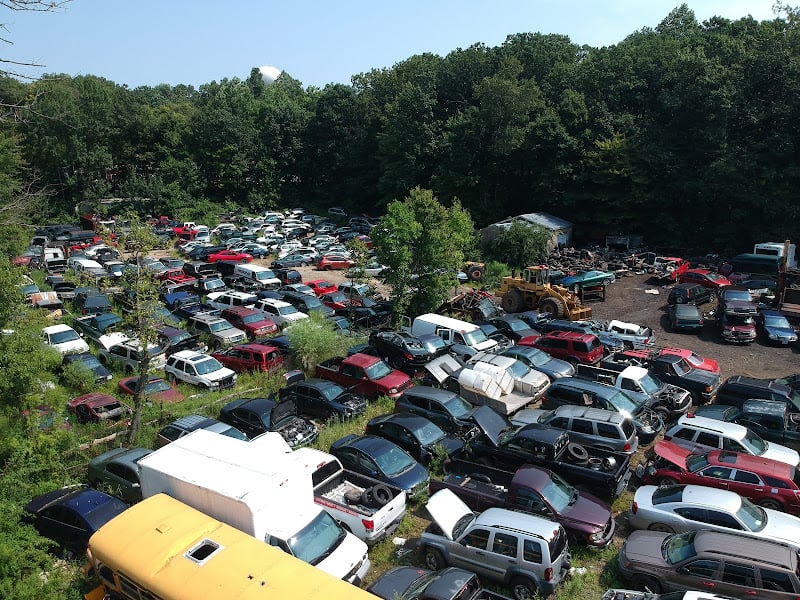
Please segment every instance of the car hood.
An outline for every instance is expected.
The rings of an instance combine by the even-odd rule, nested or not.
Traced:
[[[454,540],[454,528],[458,522],[468,516],[473,514],[472,510],[459,498],[450,490],[445,488],[437,492],[431,496],[426,504],[426,508],[434,521],[440,528],[447,539]]]
[[[388,375],[378,380],[382,386],[386,386],[387,388],[400,390],[407,386],[410,380],[409,376],[401,371],[397,370],[392,370]]]
[[[691,451],[670,441],[663,440],[656,443],[654,450],[656,455],[686,471],[687,469],[687,459],[692,453]]]
[[[587,525],[595,529],[603,529],[611,518],[611,510],[609,505],[598,498],[588,493],[581,492],[578,497],[575,503],[567,508],[562,515],[562,525],[569,527],[570,524],[582,524]]]
[[[553,411],[542,409],[523,409],[513,414],[511,418],[511,424],[518,427],[534,423],[539,423],[541,418],[552,413]]]
[[[775,337],[793,339],[797,339],[797,334],[794,329],[790,328],[782,327],[769,326],[765,325],[764,328],[765,332],[770,336]]]
[[[471,416],[484,434],[495,447],[499,442],[499,437],[502,432],[513,426],[506,418],[487,406],[479,406],[472,412]]]
[[[773,442],[767,442],[767,447],[765,451],[761,456],[764,458],[775,460],[788,464],[792,466],[797,466],[800,461],[800,455],[797,451]]]
[[[661,543],[670,535],[665,533],[645,530],[638,530],[630,533],[623,547],[623,551],[626,558],[641,564],[665,567],[665,562],[661,553]]]

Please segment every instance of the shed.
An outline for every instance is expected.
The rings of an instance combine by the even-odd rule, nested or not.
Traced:
[[[491,224],[480,231],[481,241],[485,243],[496,237],[504,230],[508,229],[513,221],[521,221],[533,225],[537,225],[543,227],[551,232],[551,247],[564,247],[572,245],[573,231],[573,224],[567,220],[545,213],[528,213],[506,218],[501,221]]]

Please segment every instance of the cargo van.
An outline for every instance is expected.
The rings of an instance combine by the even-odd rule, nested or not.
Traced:
[[[244,264],[235,265],[234,274],[240,276],[250,283],[254,284],[265,290],[277,289],[281,285],[281,281],[276,277],[273,271],[260,265]]]
[[[478,325],[453,318],[433,313],[428,313],[416,317],[411,323],[408,317],[401,317],[401,329],[417,337],[428,334],[435,334],[453,346],[454,352],[466,359],[481,351],[490,351],[497,346],[497,341],[488,338]]]

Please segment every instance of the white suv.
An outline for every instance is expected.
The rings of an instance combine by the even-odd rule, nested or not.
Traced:
[[[130,374],[138,371],[143,356],[140,341],[136,339],[128,339],[112,345],[107,348],[101,348],[98,353],[100,362],[106,365],[113,363],[118,363],[123,369],[125,373]],[[150,355],[149,370],[163,368],[166,362],[164,349],[159,344],[148,344],[148,351]]]
[[[237,374],[232,370],[223,366],[218,360],[211,356],[187,350],[174,353],[167,359],[167,363],[164,369],[170,381],[177,380],[212,390],[231,388],[236,382]]]
[[[300,311],[295,307],[287,302],[270,298],[265,298],[260,300],[256,303],[255,308],[266,313],[268,319],[273,321],[283,328],[292,323],[309,317],[308,315]]]

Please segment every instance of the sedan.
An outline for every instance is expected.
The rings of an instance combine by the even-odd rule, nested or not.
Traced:
[[[107,394],[95,393],[88,393],[72,399],[68,402],[68,407],[72,412],[76,414],[77,418],[80,423],[116,421],[131,415],[132,411],[129,407],[114,397]]]
[[[318,438],[318,430],[314,423],[297,415],[297,409],[295,403],[288,401],[279,403],[271,398],[241,398],[230,402],[221,408],[219,420],[243,431],[250,439],[270,431],[277,431],[293,449],[313,443]]]
[[[144,388],[144,396],[151,400],[155,400],[161,403],[177,403],[184,400],[184,395],[176,389],[175,384],[155,375],[149,375]],[[136,392],[139,384],[139,376],[122,378],[118,383],[118,388],[122,393],[133,396]]]
[[[276,260],[271,263],[271,268],[284,269],[308,266],[314,262],[312,258],[307,253],[301,253],[293,252],[283,257]]]
[[[731,285],[731,281],[718,273],[705,269],[690,269],[679,276],[679,283],[695,283],[707,288],[714,290],[718,290],[723,287]]]
[[[366,398],[346,390],[336,383],[322,379],[308,379],[280,389],[279,395],[282,402],[289,400],[295,403],[299,412],[310,416],[324,419],[329,421],[349,419],[365,412],[367,405]]]
[[[499,354],[519,360],[531,368],[547,375],[551,380],[563,377],[570,377],[574,375],[575,371],[575,367],[569,362],[554,358],[545,352],[536,348],[525,346],[512,346]]]
[[[500,333],[513,340],[515,344],[530,346],[534,340],[541,336],[540,332],[531,328],[526,322],[519,318],[507,316],[502,316],[489,319],[490,323],[494,325]]]
[[[337,291],[331,293],[327,293],[319,295],[320,302],[336,311],[346,310],[349,306],[347,297],[344,293]]]
[[[351,258],[343,254],[327,254],[320,257],[317,261],[316,268],[323,271],[330,270],[340,270],[347,269],[353,266],[356,263]]]
[[[384,438],[372,435],[357,436],[350,434],[333,442],[329,451],[336,456],[345,468],[403,489],[411,499],[417,498],[427,492],[430,477],[428,471],[405,451],[394,443]]]
[[[256,243],[249,242],[244,244],[241,250],[251,255],[255,258],[263,258],[272,254],[271,250],[267,246]]]
[[[609,285],[615,281],[615,274],[612,272],[597,270],[590,270],[581,272],[565,277],[559,281],[559,285],[569,288],[574,293],[579,293],[581,289],[596,286],[605,286]]]
[[[71,368],[84,368],[91,372],[95,382],[99,384],[108,381],[112,379],[112,375],[108,369],[100,363],[96,356],[90,352],[82,352],[80,353],[70,354],[63,356],[62,371],[70,365],[75,365]]]
[[[673,331],[680,332],[698,332],[702,331],[703,325],[703,319],[697,307],[692,304],[674,304],[668,306],[668,318],[670,327]]]
[[[74,488],[58,489],[33,499],[23,509],[24,513],[23,520],[33,525],[39,534],[51,540],[71,553],[81,556],[86,550],[89,538],[101,527],[128,508],[128,504],[117,498],[97,490],[82,487]]]
[[[207,262],[213,263],[220,261],[224,261],[244,263],[251,263],[254,256],[246,252],[225,249],[208,255]]]
[[[139,460],[150,454],[152,450],[145,448],[114,448],[92,459],[89,464],[87,477],[92,486],[99,489],[104,489],[113,494],[132,504],[142,500],[142,496],[138,465]]]
[[[776,310],[765,310],[760,312],[756,318],[756,324],[762,335],[772,344],[786,346],[797,342],[797,332],[782,313]]]
[[[421,368],[436,356],[427,349],[418,338],[405,332],[383,331],[373,331],[369,338],[369,344],[375,348],[380,356],[386,360],[393,368],[415,372]]]
[[[381,415],[370,420],[366,425],[365,433],[369,435],[377,435],[393,442],[402,448],[423,465],[429,466],[433,459],[437,457],[441,460],[451,459],[464,449],[464,440],[446,433],[431,421],[424,417],[409,413]]]
[[[305,284],[312,289],[317,296],[320,296],[324,294],[334,293],[338,290],[335,284],[327,280],[318,279],[316,280],[306,281]]]
[[[696,485],[680,485],[661,487],[645,484],[637,489],[628,515],[628,522],[633,528],[670,533],[678,533],[703,529],[737,533],[743,535],[784,542],[796,547],[800,544],[800,518],[776,510],[760,507],[731,491]]]

